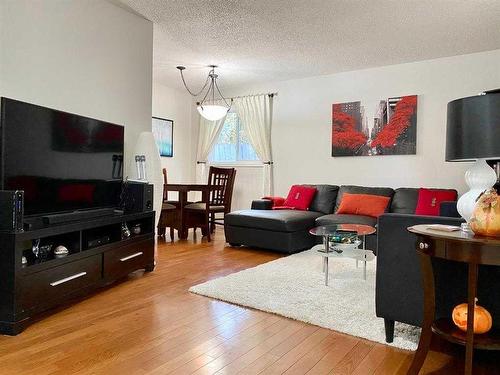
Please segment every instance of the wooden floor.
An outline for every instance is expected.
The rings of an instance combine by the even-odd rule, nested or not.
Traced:
[[[172,243],[161,241],[158,247],[158,265],[154,272],[147,274],[138,272],[119,284],[77,302],[45,317],[16,337],[0,336],[0,375],[88,374],[249,374],[404,374],[411,358],[411,353],[278,316],[217,301],[191,294],[187,290],[192,285],[275,259],[277,254],[247,249],[226,248],[220,228],[212,244],[198,238]],[[461,351],[455,350],[448,354],[433,351],[424,365],[423,374],[458,374],[462,372]],[[476,373],[495,374],[495,361],[489,357],[479,359]]]

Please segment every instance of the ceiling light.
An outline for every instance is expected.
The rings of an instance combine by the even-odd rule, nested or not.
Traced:
[[[210,121],[216,121],[226,116],[232,105],[232,98],[228,104],[228,102],[221,92],[217,84],[217,80],[218,76],[215,72],[216,65],[210,65],[210,70],[204,85],[199,91],[195,93],[189,89],[184,79],[183,72],[186,68],[183,66],[177,66],[177,68],[180,72],[182,81],[187,91],[194,97],[201,96],[207,88],[202,100],[196,103],[199,114],[206,119]]]

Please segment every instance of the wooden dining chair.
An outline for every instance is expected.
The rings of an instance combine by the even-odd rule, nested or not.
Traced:
[[[180,222],[180,205],[178,201],[168,200],[168,191],[166,187],[167,183],[167,172],[166,168],[163,168],[164,185],[163,192],[163,196],[162,207],[159,222],[157,227],[158,231],[158,236],[165,236],[166,228],[169,227],[170,231],[170,238],[172,242],[174,239],[174,229],[179,230],[180,225],[179,220]]]
[[[215,214],[221,214],[225,215],[231,211],[231,203],[235,179],[236,171],[234,168],[219,168],[211,166],[209,170],[208,187],[208,191],[203,198],[202,202],[189,204],[184,207],[184,213],[186,216],[186,228],[194,228],[201,227],[203,235],[206,235],[209,242],[211,241],[211,235],[215,230],[215,224],[223,224],[223,218],[217,218]]]

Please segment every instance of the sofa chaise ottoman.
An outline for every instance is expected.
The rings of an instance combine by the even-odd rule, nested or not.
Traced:
[[[243,245],[287,253],[293,253],[308,249],[316,244],[316,239],[308,233],[311,228],[315,227],[316,219],[332,212],[335,205],[339,187],[335,185],[307,185],[316,187],[317,191],[308,211],[290,210],[272,210],[272,201],[260,200],[252,202],[252,209],[232,212],[226,215],[224,222],[226,241],[233,246]]]

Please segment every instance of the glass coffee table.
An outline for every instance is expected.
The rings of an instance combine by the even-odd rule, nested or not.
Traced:
[[[328,286],[329,270],[329,258],[351,258],[356,260],[356,267],[359,261],[364,262],[363,277],[366,281],[366,268],[367,262],[373,260],[375,256],[372,250],[366,249],[366,236],[375,233],[376,229],[370,225],[350,224],[339,224],[335,225],[331,225],[315,227],[308,232],[313,235],[323,237],[323,244],[317,245],[312,248],[317,251],[317,254],[323,257],[323,271],[325,274],[325,285]],[[351,233],[355,232],[357,238],[352,239],[347,243],[337,243],[333,241],[337,237],[343,237],[347,233]],[[358,247],[362,244],[362,248]]]

